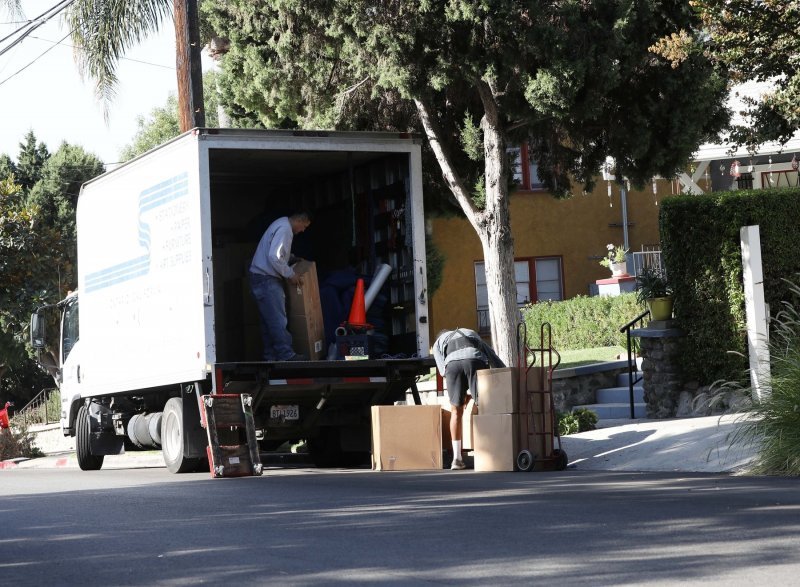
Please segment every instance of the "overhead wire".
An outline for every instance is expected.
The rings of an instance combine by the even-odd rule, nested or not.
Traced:
[[[120,60],[128,61],[171,70],[175,70],[175,66],[170,66],[146,61],[122,56]],[[82,48],[79,46],[73,45],[69,43],[64,43],[64,38],[59,41],[55,41],[31,35],[29,38],[53,44],[59,44],[71,48]]]
[[[16,35],[20,35],[6,46],[0,49],[0,57],[21,42],[35,30],[48,22],[52,18],[72,4],[76,0],[62,0],[60,2],[43,13],[4,37],[0,41],[1,44]]]
[[[67,38],[73,33],[69,32],[60,41],[53,44],[27,64],[18,70],[1,81],[0,82],[0,86],[1,86],[22,72],[35,63],[45,55],[59,45],[63,41]]]

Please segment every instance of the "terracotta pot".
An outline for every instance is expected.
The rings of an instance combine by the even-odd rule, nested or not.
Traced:
[[[659,298],[652,298],[645,300],[650,313],[651,320],[668,320],[672,317],[673,303],[673,297],[661,297]]]

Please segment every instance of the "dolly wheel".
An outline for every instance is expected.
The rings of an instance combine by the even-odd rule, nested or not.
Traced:
[[[517,466],[520,471],[529,471],[533,469],[534,457],[532,453],[528,450],[522,450],[518,455],[516,460]]]
[[[566,469],[569,463],[568,456],[566,452],[560,449],[555,449],[552,454],[552,456],[555,462],[555,470],[562,471]]]

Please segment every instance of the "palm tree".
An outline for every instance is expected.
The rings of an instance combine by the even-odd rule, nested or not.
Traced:
[[[205,126],[204,118],[200,56],[201,49],[198,20],[197,0],[68,0],[58,10],[64,9],[65,20],[76,48],[75,56],[81,75],[94,81],[96,94],[107,110],[115,94],[117,83],[116,70],[119,60],[128,49],[159,29],[166,18],[173,14],[176,33],[176,62],[180,128],[182,132],[196,126]],[[21,14],[21,0],[0,0],[0,4],[13,14]]]
[[[75,45],[80,47],[76,52],[76,58],[81,74],[95,81],[97,97],[107,106],[113,98],[117,82],[116,68],[125,51],[159,29],[165,19],[173,13],[176,33],[176,61],[180,128],[182,132],[196,126],[205,126],[204,118],[200,56],[201,45],[199,35],[197,0],[75,0],[66,10],[66,19]]]

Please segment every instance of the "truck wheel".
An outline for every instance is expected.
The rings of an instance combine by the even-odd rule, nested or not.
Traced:
[[[164,409],[161,426],[162,453],[168,470],[173,473],[182,473],[195,470],[198,466],[201,459],[197,458],[185,458],[183,452],[183,404],[181,398],[170,398],[167,402]]]
[[[105,457],[101,455],[93,455],[91,452],[91,443],[90,436],[91,432],[88,409],[87,405],[83,405],[79,408],[76,420],[76,454],[79,466],[81,470],[99,470],[102,466]]]

